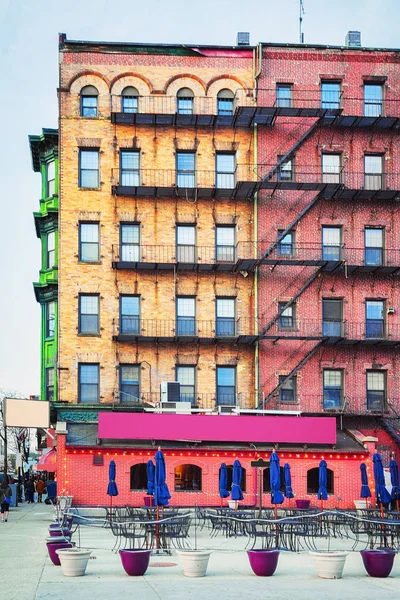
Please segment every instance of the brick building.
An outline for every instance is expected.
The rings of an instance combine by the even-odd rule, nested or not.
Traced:
[[[58,355],[54,420],[58,420],[58,488],[73,494],[77,503],[105,504],[108,458],[116,457],[121,504],[142,504],[146,463],[160,442],[166,452],[168,482],[175,504],[219,504],[218,471],[222,460],[231,465],[236,455],[244,467],[245,504],[259,504],[258,472],[249,463],[257,456],[267,458],[275,445],[283,462],[290,462],[296,497],[315,494],[316,468],[322,456],[329,462],[329,505],[349,506],[359,493],[359,462],[369,461],[376,444],[388,454],[397,448],[396,344],[400,343],[396,299],[398,258],[395,210],[400,193],[396,170],[398,155],[397,54],[390,51],[260,44],[257,48],[74,42],[60,36],[59,127],[58,312],[57,331]],[[270,504],[268,469],[264,470],[263,505]]]

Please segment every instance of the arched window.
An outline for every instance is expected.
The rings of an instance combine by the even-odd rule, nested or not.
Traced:
[[[270,479],[270,467],[266,467],[263,471],[263,493],[267,493],[271,492]],[[282,466],[280,466],[280,491],[284,493],[285,487],[284,474],[284,470]]]
[[[227,469],[227,490],[231,492],[232,484],[232,480],[233,466],[228,464]],[[240,486],[243,492],[247,491],[246,490],[246,469],[242,467],[242,477]],[[220,470],[219,468],[218,482],[219,482],[220,474]]]
[[[131,86],[127,86],[122,92],[122,104],[121,108],[123,113],[138,113],[139,94],[138,90]]]
[[[133,492],[133,490],[147,490],[147,467],[145,463],[142,463],[134,465],[130,468],[130,488]]]
[[[98,90],[93,86],[87,86],[82,88],[80,96],[81,97],[80,108],[80,113],[82,117],[97,117],[98,113]]]
[[[189,114],[189,115],[193,114],[194,95],[192,90],[188,88],[181,88],[177,94],[177,113],[180,114]]]
[[[307,494],[317,494],[319,487],[319,468],[315,467],[307,471]],[[327,471],[327,486],[326,486],[328,494],[334,494],[334,474],[332,470],[328,468]]]
[[[179,466],[175,468],[175,491],[201,491],[202,487],[202,469],[196,465],[190,464],[185,464]]]
[[[234,96],[233,92],[227,89],[223,89],[218,93],[217,100],[217,111],[218,115],[227,116],[233,115],[233,104]]]

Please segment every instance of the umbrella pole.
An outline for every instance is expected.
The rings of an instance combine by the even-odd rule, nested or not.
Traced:
[[[158,523],[159,519],[159,507],[157,504],[156,511],[156,550],[160,549],[159,548],[159,527]]]
[[[112,496],[110,496],[110,521],[112,521]]]
[[[366,503],[366,507],[368,510],[368,498],[365,498]]]
[[[400,500],[396,499],[396,509],[398,513],[399,511],[399,501]]]

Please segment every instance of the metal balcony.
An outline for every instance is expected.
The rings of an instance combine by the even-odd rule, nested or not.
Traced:
[[[348,247],[343,244],[333,246],[309,243],[296,244],[281,242],[269,252],[268,256],[263,256],[260,265],[315,266],[321,267],[321,271],[333,273],[339,270],[345,270],[349,273],[378,273],[382,275],[400,273],[400,249],[372,248],[354,248]],[[261,247],[268,248],[273,242],[264,242]]]
[[[296,408],[303,414],[320,414],[331,415],[354,416],[377,415],[384,415],[389,413],[389,402],[385,397],[378,401],[371,402],[365,395],[356,394],[344,395],[339,391],[336,398],[334,398],[328,394],[297,394],[295,403],[281,403],[278,393],[268,404],[268,408],[278,408],[282,410],[292,410]],[[393,401],[399,403],[400,399],[396,399]]]
[[[128,170],[112,169],[112,193],[118,196],[137,197],[180,197],[188,199],[215,198],[238,199],[252,199],[257,189],[258,178],[254,166],[250,165],[237,165],[235,171],[231,173],[224,173],[213,171],[198,170],[190,172],[180,172],[174,169],[146,169]]]
[[[253,344],[258,338],[253,319],[243,318],[229,320],[223,319],[215,321],[215,320],[200,321],[190,317],[179,317],[175,320],[143,319],[136,317],[124,317],[118,328],[114,323],[113,341],[122,342],[155,342],[206,343],[216,342],[224,344]]]
[[[112,268],[123,270],[172,271],[221,272],[251,271],[257,263],[256,246],[253,242],[240,242],[234,246],[205,246],[183,245],[112,245]]]
[[[264,333],[260,334],[260,339],[270,339],[275,341],[283,339],[288,340],[321,340],[327,345],[339,345],[354,346],[358,345],[369,346],[382,346],[395,347],[400,346],[400,324],[390,324],[384,321],[351,322],[345,321],[329,321],[302,319],[296,319],[282,315]]]
[[[257,113],[252,92],[248,93],[242,90],[238,90],[233,98],[231,111],[218,112],[217,97],[196,96],[179,107],[177,96],[156,95],[148,96],[138,96],[136,102],[124,107],[124,96],[112,96],[112,109],[111,118],[112,122],[118,125],[151,126],[198,127],[210,127],[214,128],[227,127],[250,127],[257,121],[253,119]]]
[[[356,96],[341,91],[337,93],[332,92],[323,95],[319,86],[312,89],[308,89],[297,86],[287,87],[286,94],[277,98],[277,88],[257,89],[257,109],[263,115],[268,116],[268,120],[264,124],[271,126],[278,117],[315,117],[321,118],[321,125],[364,129],[369,128],[379,128],[385,130],[400,130],[400,100],[391,98],[377,99],[365,97],[362,95]]]
[[[349,171],[343,167],[322,170],[320,165],[308,165],[292,164],[290,161],[276,170],[276,163],[257,165],[257,171],[261,181],[259,185],[260,190],[285,190],[289,191],[294,190],[314,190],[320,192],[320,197],[325,199],[366,200],[400,200],[400,173],[376,173],[354,172]],[[263,174],[274,172],[273,176],[262,180]]]

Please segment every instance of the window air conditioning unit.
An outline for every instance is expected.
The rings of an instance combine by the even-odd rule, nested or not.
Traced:
[[[187,414],[191,414],[191,403],[189,402],[165,402],[161,401],[161,409],[167,409],[165,413]]]
[[[161,382],[160,387],[160,391],[161,403],[166,402],[175,402],[180,403],[180,382]]]
[[[239,408],[235,406],[223,405],[219,406],[218,407],[218,413],[221,414],[231,414],[238,415],[239,413]]]

